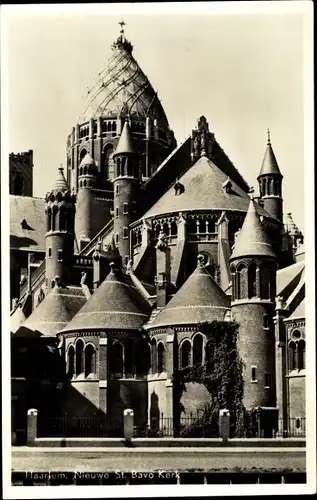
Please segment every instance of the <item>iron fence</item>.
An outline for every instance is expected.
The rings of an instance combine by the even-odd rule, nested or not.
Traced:
[[[279,423],[278,430],[276,435],[282,437],[306,437],[306,418],[301,417],[289,418],[283,423],[283,419],[279,419]]]
[[[113,435],[113,430],[111,430],[106,418],[104,418],[97,416],[71,416],[65,413],[65,415],[54,417],[43,417],[38,419],[38,437],[105,437]]]
[[[192,414],[180,418],[179,422],[175,422],[172,417],[165,417],[163,413],[159,416],[151,417],[148,424],[145,428],[135,427],[134,432],[134,437],[184,437],[182,438],[191,437],[219,437],[218,421],[210,421],[210,419],[206,417]]]

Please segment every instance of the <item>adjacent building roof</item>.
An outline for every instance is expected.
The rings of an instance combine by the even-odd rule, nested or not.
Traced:
[[[45,210],[44,199],[38,198],[20,196],[10,195],[10,248],[15,249],[44,252],[45,250]],[[22,224],[23,220],[26,223]]]
[[[277,273],[276,288],[277,296],[282,295],[285,301],[288,297],[293,291],[298,284],[303,274],[305,267],[305,261],[300,261],[281,269]]]
[[[74,316],[85,303],[87,299],[81,287],[77,287],[71,286],[67,287],[55,286],[45,297],[43,300],[23,324],[22,326],[27,329],[40,332],[43,336],[55,336]]]
[[[297,307],[291,315],[286,319],[292,319],[292,320],[305,318],[305,298],[304,298]]]
[[[114,152],[115,155],[120,154],[135,154],[135,151],[133,145],[133,141],[130,126],[128,120],[126,120],[123,126],[123,127],[117,146],[115,153]]]
[[[230,260],[242,257],[253,256],[261,256],[270,257],[275,259],[277,258],[273,250],[266,232],[260,220],[256,205],[253,199],[250,201],[248,210],[241,229],[236,239],[235,245]]]
[[[62,333],[70,331],[95,330],[101,329],[106,330],[120,329],[121,330],[138,330],[151,314],[151,308],[147,302],[134,287],[128,276],[124,276],[114,269],[113,262],[111,265],[111,271],[98,289],[94,293],[83,307],[68,325],[64,328]]]
[[[174,212],[182,212],[200,210],[228,210],[246,212],[248,208],[250,199],[247,193],[240,188],[235,182],[230,179],[232,185],[229,193],[222,185],[228,180],[228,176],[209,159],[203,155],[183,176],[179,178],[178,182],[184,186],[184,193],[176,195],[174,185],[150,208],[142,218],[146,218]],[[257,205],[258,214],[272,218],[263,208]]]
[[[189,324],[195,324],[207,321],[211,322],[215,320],[223,321],[226,313],[230,306],[230,299],[223,291],[204,267],[198,264],[197,268],[186,281],[166,306],[155,318],[151,324],[151,328]]]
[[[270,137],[268,137],[268,141],[266,150],[262,164],[260,172],[258,177],[262,176],[263,175],[278,175],[282,178],[282,175],[279,169],[277,161],[273,150],[271,144]]]

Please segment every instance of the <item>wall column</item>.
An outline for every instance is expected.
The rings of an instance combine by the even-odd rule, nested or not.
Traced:
[[[278,431],[281,436],[287,431],[287,401],[286,358],[286,341],[285,326],[283,320],[286,315],[284,310],[277,308],[275,318],[274,316],[275,342],[276,347],[275,350],[276,378],[275,382],[276,386],[276,397],[277,407],[279,412],[278,416],[279,420],[279,427]],[[277,299],[277,307],[279,307],[279,302]]]
[[[169,334],[166,338],[166,373],[167,377],[166,384],[166,405],[165,412],[164,416],[170,418],[174,418],[173,389],[172,377],[174,369],[174,334]]]
[[[108,337],[100,337],[99,340],[99,409],[107,415],[107,392],[108,370],[107,366],[108,346]]]

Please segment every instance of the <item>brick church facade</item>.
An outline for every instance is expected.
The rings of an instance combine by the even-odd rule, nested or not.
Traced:
[[[13,427],[24,428],[23,416],[30,407],[39,408],[39,414],[56,415],[65,412],[81,416],[99,413],[107,419],[114,434],[121,432],[123,409],[134,409],[136,425],[143,428],[155,414],[174,419],[173,373],[178,368],[204,363],[213,356],[215,338],[207,327],[215,321],[225,324],[235,321],[239,324],[238,351],[243,361],[244,405],[247,410],[256,409],[264,415],[261,426],[268,420],[279,433],[287,432],[289,419],[296,419],[296,427],[300,430],[305,418],[305,296],[303,236],[289,214],[283,220],[283,179],[269,136],[263,161],[258,170],[258,196],[254,194],[218,143],[204,116],[200,117],[190,136],[181,144],[177,144],[157,94],[133,57],[133,47],[122,32],[112,47],[113,53],[108,65],[88,94],[86,107],[67,139],[66,169],[58,169],[56,179],[45,199],[33,198],[29,167],[10,170],[10,207],[12,387]],[[181,404],[185,415],[203,408],[210,396],[203,385],[188,383]],[[22,192],[21,185],[31,187]]]

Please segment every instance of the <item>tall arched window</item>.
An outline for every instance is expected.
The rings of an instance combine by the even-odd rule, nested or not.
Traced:
[[[289,344],[289,370],[291,371],[296,369],[297,362],[296,357],[296,346],[295,342],[291,341]]]
[[[237,269],[236,276],[236,298],[239,299],[244,298],[245,292],[244,294],[244,289],[245,275],[246,269],[244,264],[240,264]]]
[[[206,344],[205,352],[205,356],[206,362],[210,370],[212,370],[214,367],[215,347],[214,341],[213,340],[209,340]]]
[[[122,158],[121,167],[121,171],[120,175],[123,176],[127,175],[126,166],[127,161],[126,157],[124,157]]]
[[[67,355],[67,367],[68,375],[71,379],[72,378],[75,372],[75,365],[74,367],[75,359],[75,351],[74,346],[71,345],[68,350]]]
[[[155,227],[155,236],[158,237],[161,231],[161,226],[160,224],[156,224]]]
[[[52,231],[55,231],[56,229],[57,210],[57,208],[55,205],[52,210]]]
[[[153,374],[157,373],[157,347],[156,340],[153,338],[151,342],[151,360],[152,372]]]
[[[199,219],[199,233],[205,233],[206,231],[206,221],[203,219]]]
[[[121,157],[117,158],[116,162],[117,166],[117,177],[121,176],[121,158],[119,158]]]
[[[65,207],[61,206],[59,210],[59,229],[62,231],[66,229],[65,225],[66,213]]]
[[[164,223],[163,226],[163,231],[168,237],[169,235],[169,227],[168,223]]]
[[[180,362],[181,368],[184,368],[190,366],[191,358],[191,344],[189,340],[185,340],[181,345],[180,358]]]
[[[85,349],[85,377],[96,372],[96,358],[95,351],[94,347],[90,344],[88,344]]]
[[[172,221],[171,224],[171,235],[177,235],[178,231],[177,232],[177,228],[178,230],[177,225],[175,221]]]
[[[84,372],[84,344],[82,340],[80,338],[76,343],[76,375],[78,375]]]
[[[193,345],[193,364],[201,364],[203,359],[203,339],[202,335],[198,334],[196,334],[194,338]]]
[[[79,164],[80,164],[86,155],[87,153],[86,149],[84,149],[80,152],[79,159]]]
[[[164,346],[162,342],[159,342],[158,345],[157,349],[158,357],[158,372],[159,374],[165,371],[165,350]]]
[[[298,370],[302,370],[305,369],[305,341],[302,339],[301,338],[298,342],[298,347],[297,345],[298,353]]]
[[[114,150],[112,144],[109,144],[105,147],[104,152],[104,164],[103,168],[102,177],[105,179],[112,179],[114,176],[114,171],[113,156]]]
[[[51,228],[52,220],[52,213],[51,208],[48,208],[47,213],[47,231],[51,231],[52,227]]]
[[[112,346],[111,353],[111,372],[113,376],[117,378],[122,378],[123,376],[124,364],[124,351],[123,346],[122,344],[118,342],[114,342]]]
[[[256,292],[256,264],[252,262],[249,266],[248,269],[248,298],[251,298],[256,297],[257,293]]]

